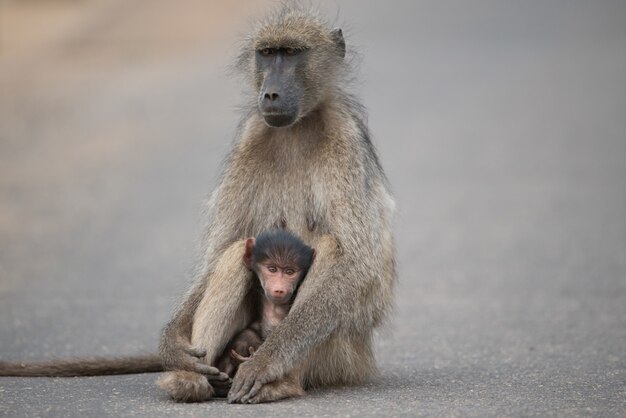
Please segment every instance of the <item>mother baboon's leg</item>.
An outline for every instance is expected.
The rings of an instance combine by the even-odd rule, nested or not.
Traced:
[[[304,370],[303,383],[305,388],[324,387],[340,385],[356,385],[365,383],[373,376],[377,374],[377,370],[372,347],[372,335],[371,331],[360,334],[349,332],[337,331],[326,340],[313,349],[307,358],[303,366]]]
[[[192,328],[191,343],[194,348],[207,350],[203,361],[212,366],[223,351],[229,340],[238,332],[245,328],[251,320],[251,307],[247,298],[252,281],[252,272],[243,264],[243,258],[245,251],[245,239],[234,243],[224,252],[216,264],[212,274],[207,278],[208,282],[203,296],[195,311]],[[159,381],[159,386],[166,390],[174,400],[185,402],[197,402],[210,399],[216,392],[224,396],[229,386],[212,388],[205,376],[198,373],[185,371],[169,371]]]

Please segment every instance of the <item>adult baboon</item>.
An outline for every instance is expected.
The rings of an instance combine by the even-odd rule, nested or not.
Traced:
[[[163,332],[160,347],[161,366],[155,357],[58,361],[30,364],[0,362],[0,375],[41,376],[90,375],[169,370],[159,382],[178,401],[200,401],[210,398],[216,389],[225,394],[231,381],[214,366],[231,338],[246,327],[253,317],[250,289],[254,278],[242,260],[247,238],[277,225],[287,228],[316,250],[316,259],[299,290],[291,310],[249,360],[240,365],[228,394],[229,402],[262,402],[297,395],[292,389],[364,382],[376,369],[372,349],[372,332],[390,309],[395,278],[394,247],[392,233],[393,200],[366,127],[362,107],[345,89],[343,79],[351,70],[345,59],[346,48],[341,30],[331,30],[322,18],[300,7],[285,5],[261,23],[242,48],[238,66],[250,83],[254,93],[221,179],[209,202],[209,223],[203,243],[203,259],[199,266],[197,280]]]
[[[208,399],[212,394],[211,383],[224,381],[215,369],[207,374],[206,367],[214,364],[232,337],[250,322],[249,292],[252,280],[250,272],[241,261],[246,238],[278,224],[284,225],[317,250],[317,257],[298,293],[290,312],[248,361],[242,364],[234,378],[228,397],[230,402],[244,403],[270,401],[290,396],[288,382],[298,381],[304,388],[341,384],[355,384],[365,381],[376,370],[372,350],[372,331],[382,321],[391,306],[395,271],[392,225],[393,202],[386,179],[368,134],[361,105],[344,89],[342,81],[350,69],[345,60],[346,48],[341,30],[331,30],[321,17],[299,7],[286,5],[261,22],[241,50],[238,66],[252,85],[254,94],[219,184],[209,201],[209,223],[204,242],[203,260],[196,282],[164,331],[160,346],[163,365],[169,371],[160,382],[175,400],[194,401]]]

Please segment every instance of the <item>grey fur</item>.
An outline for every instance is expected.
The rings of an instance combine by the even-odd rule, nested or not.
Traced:
[[[306,89],[300,116],[293,125],[283,128],[269,128],[253,106],[245,111],[239,135],[227,160],[222,177],[208,204],[209,219],[197,281],[164,331],[161,343],[161,355],[165,368],[173,371],[165,376],[168,385],[161,385],[177,400],[194,398],[181,393],[181,388],[190,385],[183,376],[176,386],[176,370],[194,370],[195,365],[209,365],[220,355],[230,338],[245,327],[251,314],[245,305],[252,278],[236,255],[243,254],[244,239],[286,221],[287,228],[317,250],[317,257],[299,291],[290,313],[247,362],[240,366],[229,393],[229,402],[262,402],[301,394],[281,390],[281,381],[297,381],[305,388],[342,384],[359,384],[377,372],[372,350],[372,333],[390,311],[396,274],[392,224],[394,205],[387,181],[369,137],[361,105],[342,87],[340,74],[345,70],[337,33],[319,17],[289,6],[265,19],[249,39],[237,65],[248,73],[253,88],[258,89],[258,75],[254,69],[254,49],[260,45],[278,46],[286,39],[296,40],[310,47],[310,59],[302,74]],[[208,351],[205,358],[188,355],[191,344]]]

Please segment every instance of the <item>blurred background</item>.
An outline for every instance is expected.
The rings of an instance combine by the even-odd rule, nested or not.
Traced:
[[[369,125],[396,197],[399,212],[396,221],[399,273],[396,313],[377,342],[381,379],[365,387],[317,391],[303,399],[249,409],[217,402],[206,405],[173,405],[153,386],[154,375],[77,379],[0,379],[0,416],[192,416],[207,410],[236,414],[489,416],[532,415],[623,415],[626,388],[626,3],[620,0],[472,1],[437,0],[369,2],[331,0],[318,2],[324,14],[345,32],[349,50],[357,49],[361,62],[355,89],[369,111]],[[251,21],[278,3],[273,1],[143,0],[0,0],[0,358],[13,360],[92,355],[134,354],[156,350],[160,331],[188,285],[202,223],[202,202],[214,186],[237,125],[241,85],[228,68]]]

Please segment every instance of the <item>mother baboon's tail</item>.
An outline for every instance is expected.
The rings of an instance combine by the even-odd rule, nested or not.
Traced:
[[[113,375],[158,372],[163,371],[160,357],[156,354],[148,354],[148,355],[128,357],[110,358],[93,358],[58,360],[53,360],[38,362],[12,362],[0,361],[0,376],[46,377],[98,376],[101,375]]]

